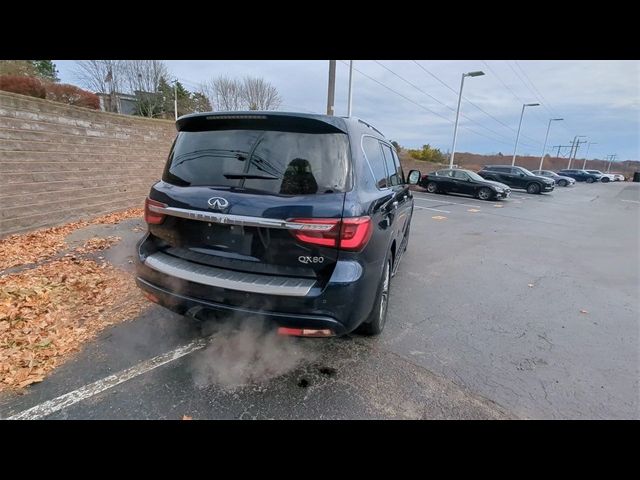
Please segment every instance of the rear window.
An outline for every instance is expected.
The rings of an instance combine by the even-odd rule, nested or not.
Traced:
[[[217,130],[213,131],[183,131],[179,132],[170,154],[162,179],[169,183],[182,186],[214,186],[243,188],[276,194],[291,195],[332,193],[345,191],[349,184],[349,147],[347,135],[342,133],[307,133],[261,130]]]

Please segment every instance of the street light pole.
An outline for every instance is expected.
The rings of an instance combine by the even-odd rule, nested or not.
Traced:
[[[352,89],[353,67],[353,60],[350,60],[349,67],[349,74],[348,95],[348,104],[347,117],[351,117],[352,107]]]
[[[472,71],[474,72],[463,73],[461,79],[461,84],[460,88],[455,120],[454,129],[452,148],[450,157],[449,168],[451,169],[453,168],[457,136],[458,123],[460,111],[462,95],[465,76],[473,77],[485,75],[483,71]]]
[[[543,163],[546,147],[547,142],[549,134],[551,122],[554,121],[560,121],[564,119],[562,118],[553,118],[549,120],[548,126],[545,138],[540,161],[539,170],[542,170]]]
[[[596,144],[598,143],[596,142],[589,142],[587,146],[587,150],[585,154],[585,158],[584,159],[582,168],[583,170],[585,169],[588,153],[591,145]]]
[[[515,164],[516,155],[520,132],[525,108],[529,106],[538,106],[541,104],[537,103],[533,103],[529,104],[523,104],[519,125],[517,132],[516,140],[514,148],[514,152],[512,160],[512,166],[516,165]]]

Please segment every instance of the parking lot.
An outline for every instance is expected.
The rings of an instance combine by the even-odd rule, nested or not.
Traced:
[[[251,319],[244,319],[240,332],[219,324],[200,326],[152,304],[140,317],[106,330],[74,358],[41,383],[30,386],[24,395],[6,394],[0,398],[0,418],[144,419],[301,418],[640,418],[639,292],[640,184],[619,182],[559,188],[545,195],[529,195],[516,189],[508,200],[488,202],[462,196],[415,193],[415,208],[409,247],[393,280],[387,328],[380,337],[368,338],[355,335],[327,340],[271,338],[265,343],[252,333]],[[118,234],[124,239],[104,254],[123,269],[140,233],[133,232],[129,221]],[[224,382],[235,376],[245,380],[236,386]]]

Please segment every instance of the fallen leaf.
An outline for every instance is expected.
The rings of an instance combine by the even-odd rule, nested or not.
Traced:
[[[529,288],[533,288],[534,286],[534,284],[530,283],[528,285]]]
[[[585,314],[586,314],[590,313],[586,310],[582,309],[581,308],[580,313]]]
[[[182,420],[193,420],[193,418],[192,417],[187,415],[183,415]]]

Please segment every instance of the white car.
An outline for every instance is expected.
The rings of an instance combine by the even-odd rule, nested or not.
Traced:
[[[602,176],[601,180],[600,180],[602,183],[606,183],[610,181],[612,182],[615,181],[615,176],[614,174],[604,173],[598,170],[587,170],[588,173],[594,174],[598,174]]]
[[[612,173],[614,174],[609,174],[614,176],[614,181],[625,181],[625,176],[621,174],[617,173]]]

